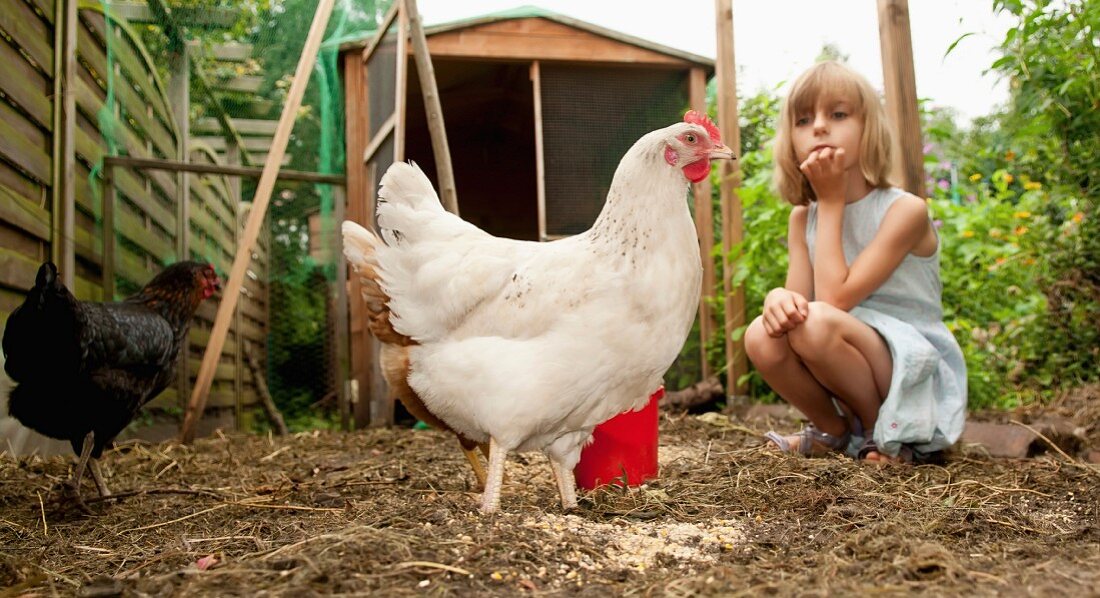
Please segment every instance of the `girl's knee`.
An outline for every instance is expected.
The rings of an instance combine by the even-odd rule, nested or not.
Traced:
[[[785,337],[774,338],[769,335],[764,327],[762,316],[758,316],[747,328],[744,337],[746,355],[753,364],[759,369],[766,369],[785,359],[788,355],[790,350]]]
[[[842,312],[835,307],[827,303],[816,301],[808,303],[808,314],[806,320],[789,332],[788,335],[791,348],[800,356],[807,357],[825,350],[831,342],[835,340],[837,332],[837,315]]]

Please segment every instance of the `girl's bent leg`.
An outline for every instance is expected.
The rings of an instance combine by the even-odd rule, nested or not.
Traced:
[[[888,392],[892,373],[892,358],[887,344],[875,330],[848,313],[823,302],[810,302],[809,315],[804,323],[789,333],[791,347],[814,378],[836,395],[838,399],[849,407],[860,420],[865,430],[873,430],[881,404]]]
[[[764,379],[774,391],[808,417],[818,429],[836,437],[843,436],[848,430],[847,422],[837,413],[832,401],[830,391],[819,382],[794,351],[788,340],[789,334],[777,338],[770,337],[764,328],[762,320],[759,316],[750,324],[745,334],[745,343],[747,355]],[[792,436],[787,439],[797,443],[796,437]]]

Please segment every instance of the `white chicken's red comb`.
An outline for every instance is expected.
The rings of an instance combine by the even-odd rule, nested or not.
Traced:
[[[697,124],[704,127],[714,143],[721,143],[721,134],[719,129],[715,123],[704,113],[693,110],[689,110],[684,117],[684,122],[688,123]]]

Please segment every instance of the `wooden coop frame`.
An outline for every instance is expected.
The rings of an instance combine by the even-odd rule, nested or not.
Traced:
[[[348,194],[347,218],[368,226],[373,224],[373,205],[379,176],[389,164],[412,157],[424,162],[429,154],[422,144],[416,157],[409,150],[409,104],[412,97],[409,58],[416,60],[434,158],[441,163],[436,169],[424,168],[428,175],[437,174],[441,199],[448,210],[458,214],[459,206],[437,81],[440,71],[446,79],[449,62],[527,65],[532,89],[538,240],[557,238],[547,231],[546,175],[542,105],[542,72],[546,65],[628,65],[634,68],[686,69],[689,108],[706,110],[705,88],[710,74],[718,75],[718,124],[739,159],[740,151],[733,42],[733,0],[716,0],[718,61],[668,48],[571,18],[527,7],[483,17],[423,28],[413,0],[398,0],[386,15],[375,38],[341,47],[347,115]],[[888,114],[898,134],[894,174],[904,187],[923,195],[922,161],[907,0],[877,0]],[[723,370],[730,373],[728,394],[742,394],[741,376],[748,370],[742,343],[733,332],[745,325],[743,288],[732,288],[731,249],[742,241],[741,203],[735,191],[740,181],[739,163],[722,163],[719,177],[724,281],[726,362]],[[388,393],[377,362],[378,343],[366,329],[357,279],[349,280],[351,377],[348,390],[356,426],[392,424],[395,400]],[[710,180],[693,186],[694,206],[704,269],[703,291],[699,309],[701,338],[709,339],[718,326],[711,305],[717,281],[710,254],[715,238],[710,206]],[[712,377],[703,348],[703,378]],[[386,81],[374,81],[380,77],[392,79],[392,89],[385,89]],[[378,57],[391,53],[391,65]],[[392,71],[371,67],[390,66]]]

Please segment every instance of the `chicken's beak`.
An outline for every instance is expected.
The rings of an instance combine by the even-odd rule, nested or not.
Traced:
[[[711,160],[722,159],[735,159],[733,151],[724,144],[720,143],[712,149],[708,154],[708,158]]]

